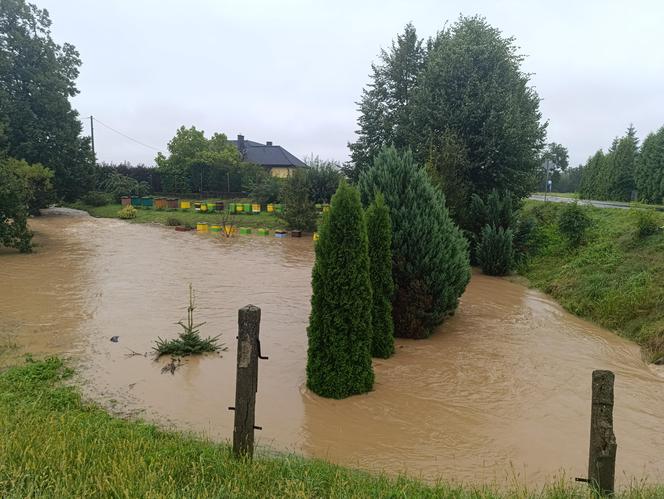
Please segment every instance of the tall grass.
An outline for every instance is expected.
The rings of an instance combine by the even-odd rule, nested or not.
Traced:
[[[644,236],[633,214],[626,210],[582,207],[593,222],[582,245],[576,249],[568,247],[556,228],[555,219],[562,206],[552,203],[528,202],[525,210],[538,218],[537,252],[520,271],[535,286],[550,294],[572,313],[591,320],[643,345],[646,356],[650,361],[664,356],[664,231],[660,230]],[[659,226],[664,225],[664,214],[652,212],[652,216]]]
[[[467,487],[445,484],[429,485],[404,477],[391,478],[348,469],[322,462],[289,455],[258,456],[252,463],[234,459],[228,446],[179,433],[162,431],[150,424],[113,418],[99,408],[83,401],[71,381],[72,371],[58,358],[30,362],[24,366],[11,368],[0,375],[0,497],[226,497],[249,498],[282,497],[374,497],[414,498],[441,497],[468,498],[531,497],[551,498],[590,497],[585,487],[559,482],[537,490],[517,488],[510,492],[499,492],[489,487]],[[623,492],[624,497],[662,497],[664,489],[640,486]]]

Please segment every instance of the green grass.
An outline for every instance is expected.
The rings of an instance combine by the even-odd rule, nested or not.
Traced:
[[[563,204],[528,201],[524,211],[537,214],[542,222],[538,230],[539,251],[520,271],[533,285],[551,295],[571,312],[612,330],[642,345],[648,361],[664,357],[664,230],[643,238],[638,237],[635,212],[629,210],[585,208],[593,222],[583,245],[576,249],[569,248],[558,232],[556,221]],[[664,227],[664,214],[655,212],[659,225]]]
[[[165,224],[169,218],[176,218],[184,224],[195,226],[197,222],[207,222],[211,224],[221,222],[223,216],[219,213],[200,213],[193,210],[159,210],[138,208],[136,218],[128,221],[132,223],[156,223]],[[275,230],[285,228],[285,222],[272,213],[262,212],[258,214],[232,214],[232,220],[237,227],[266,228]],[[86,211],[93,217],[104,218],[119,218],[119,211],[122,205],[116,204],[94,207],[78,202],[67,206]]]
[[[235,497],[239,498],[292,497],[381,497],[404,498],[446,497],[463,498],[532,497],[546,498],[591,497],[586,486],[561,481],[535,491],[519,487],[510,492],[499,492],[487,486],[476,487],[444,484],[430,485],[405,477],[390,477],[352,470],[321,461],[294,456],[263,453],[250,462],[233,458],[228,445],[215,443],[186,434],[164,431],[144,422],[119,419],[84,401],[71,380],[72,372],[60,359],[53,358],[42,361],[28,361],[25,365],[11,368],[0,374],[0,497]],[[664,488],[639,485],[622,492],[621,497],[662,497]]]

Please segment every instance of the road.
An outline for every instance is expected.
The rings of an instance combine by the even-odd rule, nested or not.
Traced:
[[[578,202],[579,204],[588,205],[600,208],[607,208],[630,209],[630,203],[622,202],[607,201],[591,200],[562,197],[546,195],[546,200],[551,202],[564,203]],[[531,195],[528,199],[539,201],[545,201],[544,195]]]

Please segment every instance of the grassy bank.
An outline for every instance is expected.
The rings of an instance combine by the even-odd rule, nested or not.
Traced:
[[[222,216],[218,213],[200,213],[193,210],[174,210],[138,209],[136,218],[128,221],[135,223],[157,223],[166,224],[168,219],[174,218],[183,224],[188,224],[194,226],[198,222],[207,222],[211,224],[221,222]],[[263,228],[274,229],[285,229],[285,222],[272,213],[262,212],[258,214],[234,214],[232,218],[237,227]],[[86,205],[79,202],[67,206],[86,211],[93,217],[106,218],[120,218],[118,213],[121,208],[120,204],[114,204],[97,207]]]
[[[551,295],[569,311],[612,330],[642,345],[647,359],[652,361],[664,356],[664,229],[645,237],[638,237],[634,211],[615,209],[584,208],[593,222],[582,247],[571,249],[557,231],[557,219],[563,204],[528,201],[524,210],[534,215],[540,224],[537,235],[538,252],[520,272],[533,285]],[[664,213],[654,213],[660,226],[664,225]]]
[[[291,456],[259,457],[250,463],[233,459],[227,445],[214,443],[182,434],[162,431],[149,424],[118,419],[83,401],[70,379],[72,372],[57,358],[12,368],[0,374],[0,497],[243,497],[453,497],[457,498],[528,497],[554,498],[573,497],[589,497],[586,487],[569,482],[555,484],[536,491],[521,489],[506,493],[499,493],[487,487],[472,488],[442,484],[432,486],[405,477],[391,478],[343,468],[320,461]],[[623,492],[624,497],[661,497],[664,489],[640,487]]]

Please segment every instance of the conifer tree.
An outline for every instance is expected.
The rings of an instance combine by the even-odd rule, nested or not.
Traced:
[[[662,203],[664,198],[664,126],[655,133],[652,133],[643,141],[635,170],[635,181],[639,196],[642,201],[649,203]]]
[[[635,187],[634,180],[634,173],[638,155],[638,141],[635,130],[631,124],[625,135],[615,141],[611,149],[606,174],[608,183],[608,187],[606,195],[607,199],[619,201],[630,201]]]
[[[477,258],[483,273],[489,275],[501,276],[509,273],[514,263],[513,234],[511,229],[505,229],[491,225],[485,225],[481,232],[477,250]]]
[[[372,333],[371,352],[373,357],[388,358],[394,353],[394,329],[392,319],[392,306],[391,301],[394,288],[392,277],[392,230],[388,208],[385,204],[382,194],[377,193],[373,201],[368,208],[366,213],[372,295],[373,304],[372,309]]]
[[[410,150],[401,154],[393,147],[383,148],[375,159],[373,167],[362,173],[359,183],[364,202],[369,203],[377,191],[382,193],[389,208],[393,231],[392,242],[393,276],[395,287],[392,310],[395,336],[415,338],[424,338],[430,335],[434,327],[439,324],[457,308],[458,300],[470,279],[470,269],[467,242],[451,219],[445,206],[445,199],[439,189],[433,186],[425,170],[414,163]]]
[[[342,180],[319,229],[319,239],[316,245],[316,258],[312,274],[312,289],[311,310],[308,334],[307,387],[319,395],[337,399],[371,391],[374,379],[371,357],[372,319],[371,315],[372,303],[366,222],[357,190]]]
[[[381,50],[379,63],[372,65],[371,83],[363,91],[359,106],[360,116],[358,120],[358,141],[349,145],[351,153],[351,163],[344,168],[346,175],[355,182],[359,177],[360,173],[371,166],[374,157],[383,146],[393,144],[398,148],[407,146],[411,142],[408,138],[411,121],[408,108],[416,82],[417,75],[423,67],[425,52],[422,41],[417,35],[415,28],[412,24],[408,24],[402,33],[393,41],[389,50]]]

